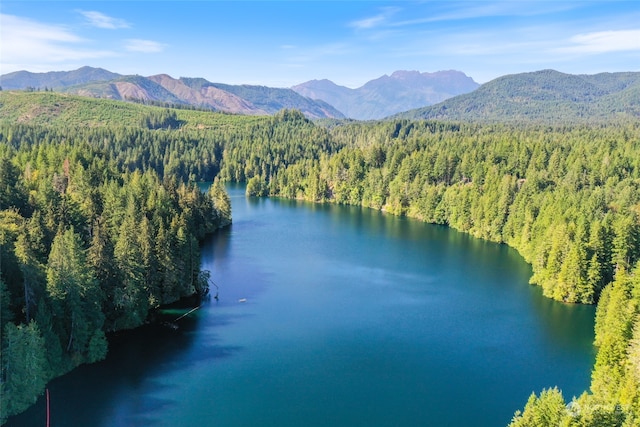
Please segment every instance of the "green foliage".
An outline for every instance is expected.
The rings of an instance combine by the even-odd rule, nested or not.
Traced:
[[[8,156],[12,153],[7,150],[9,152],[0,153],[0,210],[12,208],[23,209],[26,202],[26,196],[19,180],[19,171]]]
[[[509,426],[512,427],[531,427],[554,426],[560,426],[562,421],[567,415],[567,411],[564,399],[561,392],[556,388],[551,389],[546,389],[541,392],[539,398],[534,394],[531,395],[522,413],[517,412]]]
[[[3,331],[6,324],[13,320],[14,316],[10,308],[11,296],[5,283],[0,276],[0,343],[3,336],[1,332]]]
[[[143,128],[152,129],[150,130],[161,129],[178,129],[182,123],[178,119],[175,111],[172,111],[167,109],[160,112],[154,111],[150,112],[147,116],[144,117],[141,124]]]
[[[47,378],[45,349],[45,344],[36,322],[31,322],[27,325],[22,324],[17,326],[12,323],[5,324],[2,351],[2,372],[0,384],[2,384],[2,394],[0,394],[3,415],[9,415],[21,412],[36,401],[37,397],[43,393]]]
[[[143,255],[138,237],[139,233],[139,221],[134,202],[130,199],[124,219],[117,233],[118,237],[114,247],[114,260],[120,275],[113,294],[114,302],[116,309],[115,329],[128,329],[140,325],[145,318],[149,308],[147,299],[142,296],[145,289]]]
[[[170,131],[107,129],[39,128],[17,125],[5,125],[0,130],[0,166],[7,178],[0,218],[0,319],[2,323],[2,392],[3,418],[22,411],[41,393],[46,381],[84,363],[91,363],[103,359],[108,351],[106,332],[143,325],[154,308],[198,292],[200,270],[198,242],[218,228],[229,223],[231,214],[229,198],[219,180],[211,192],[203,192],[195,183],[188,183],[174,175],[162,178],[155,169],[142,167],[140,158],[125,162],[109,144],[120,137],[165,134],[155,140],[167,142],[167,156],[182,159],[175,142],[182,134]],[[149,159],[150,147],[143,145],[136,153]],[[32,376],[25,380],[26,371]]]
[[[574,427],[630,427],[636,425],[633,418],[633,414],[625,413],[619,404],[606,404],[598,403],[594,397],[585,393],[579,398],[572,401],[568,406],[568,411],[570,416],[565,418],[562,425]]]
[[[265,181],[262,177],[258,176],[254,176],[248,180],[246,188],[246,194],[249,196],[264,196],[268,195],[268,188]]]
[[[56,316],[52,320],[54,329],[61,342],[61,346],[70,354],[71,358],[79,362],[85,360],[88,352],[89,342],[96,330],[101,330],[104,322],[104,315],[101,310],[102,302],[102,292],[87,260],[86,251],[80,236],[72,228],[57,234],[52,243],[46,269],[47,283],[47,293]]]
[[[86,129],[124,127],[138,129],[148,115],[161,114],[167,108],[149,106],[106,99],[98,99],[51,92],[0,91],[0,123],[11,124],[33,125]],[[234,127],[257,122],[267,122],[270,117],[232,115],[200,111],[180,109],[174,110],[178,121],[184,127],[194,129]],[[19,137],[8,137],[8,142],[18,141]]]
[[[93,363],[103,359],[106,357],[108,349],[108,343],[104,331],[100,329],[96,329],[90,339],[88,346],[86,357],[86,361],[89,363]]]

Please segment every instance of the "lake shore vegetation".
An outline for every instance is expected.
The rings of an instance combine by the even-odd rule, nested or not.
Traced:
[[[271,117],[246,117],[187,110],[175,110],[44,93],[22,94],[0,93],[0,293],[2,329],[2,414],[20,413],[42,393],[46,381],[79,365],[102,359],[107,351],[105,333],[142,324],[152,309],[198,290],[198,243],[204,235],[230,222],[230,202],[221,184],[226,181],[246,182],[248,195],[280,197],[362,206],[452,227],[477,237],[514,247],[533,268],[532,283],[540,286],[545,296],[566,303],[597,304],[595,343],[597,353],[590,390],[568,402],[556,387],[533,394],[522,411],[516,413],[511,425],[632,426],[640,421],[640,125],[632,120],[607,124],[473,124],[402,120],[371,122],[333,121],[314,123],[296,111],[285,110]],[[201,192],[196,182],[215,182],[209,192]],[[92,118],[86,125],[79,115],[91,106]]]

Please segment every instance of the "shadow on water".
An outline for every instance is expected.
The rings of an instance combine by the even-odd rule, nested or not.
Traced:
[[[218,302],[212,297],[201,302],[200,309],[176,321],[181,316],[197,305],[199,301],[194,298],[187,298],[158,311],[153,322],[132,330],[115,332],[109,335],[109,352],[105,360],[92,364],[80,366],[64,376],[52,380],[47,386],[50,392],[51,427],[101,426],[108,419],[108,426],[153,426],[160,422],[149,415],[171,407],[175,402],[170,399],[160,399],[151,395],[170,387],[154,379],[169,372],[179,373],[195,364],[230,357],[240,351],[241,347],[220,345],[215,336],[204,342],[196,342],[198,333],[204,328],[215,328],[224,327],[238,320],[237,316],[216,314],[214,325],[202,323],[208,312],[216,309]],[[43,427],[46,417],[46,399],[42,395],[36,403],[26,411],[9,419],[5,426],[10,427]],[[228,229],[217,233],[205,243],[203,250],[210,256],[224,256],[228,248]],[[197,345],[197,351],[192,350]]]

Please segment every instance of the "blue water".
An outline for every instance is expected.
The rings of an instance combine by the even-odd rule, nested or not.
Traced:
[[[530,268],[515,251],[505,246],[481,241],[455,231],[364,209],[281,200],[244,198],[243,187],[231,187],[234,224],[208,241],[202,249],[203,266],[219,286],[219,295],[179,322],[179,330],[153,325],[113,337],[108,360],[81,368],[50,384],[53,426],[500,426],[508,424],[515,410],[523,407],[531,392],[557,385],[568,399],[588,388],[593,359],[593,307],[565,305],[543,298],[539,289],[528,284]],[[7,425],[42,426],[44,406],[42,399],[30,410]],[[186,306],[165,314],[177,317],[188,310]]]

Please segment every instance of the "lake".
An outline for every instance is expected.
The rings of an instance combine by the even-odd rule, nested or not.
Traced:
[[[57,426],[458,426],[505,426],[532,393],[557,384],[567,399],[588,389],[595,352],[592,346],[594,307],[561,304],[542,297],[540,288],[527,284],[532,270],[514,250],[445,228],[365,209],[274,199],[245,198],[242,186],[231,186],[234,225],[215,234],[202,248],[202,263],[219,287],[219,300],[207,300],[200,309],[177,321],[178,329],[153,324],[112,336],[107,360],[79,368],[50,383],[52,427]],[[10,420],[8,426],[44,426],[45,406],[43,397],[29,411]],[[174,320],[192,308],[186,303],[164,311],[165,317]]]

